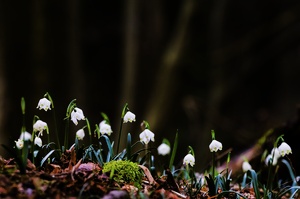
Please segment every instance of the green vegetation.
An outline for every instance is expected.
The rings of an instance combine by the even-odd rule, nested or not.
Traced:
[[[112,161],[105,163],[103,167],[103,171],[104,173],[108,173],[110,174],[110,178],[119,183],[123,183],[134,184],[137,188],[141,188],[141,184],[143,175],[143,173],[141,169],[138,165],[139,164],[126,160],[112,160]]]

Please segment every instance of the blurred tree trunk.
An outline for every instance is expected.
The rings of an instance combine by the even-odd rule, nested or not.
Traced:
[[[7,141],[7,134],[5,131],[5,127],[6,119],[5,115],[7,111],[6,106],[6,86],[5,69],[4,71],[5,65],[4,67],[5,63],[4,57],[5,57],[4,39],[3,39],[5,35],[4,28],[5,27],[3,18],[4,19],[5,18],[4,13],[4,8],[2,1],[0,3],[0,11],[1,15],[0,20],[0,127],[1,143],[6,143]],[[4,154],[6,151],[5,152],[1,146],[0,150],[0,154]]]
[[[125,17],[124,25],[125,23],[124,30],[125,34],[124,41],[124,65],[121,77],[122,78],[121,83],[121,92],[120,103],[119,107],[123,108],[127,102],[130,110],[134,110],[135,105],[135,101],[134,97],[136,92],[135,91],[135,87],[137,66],[138,52],[137,53],[138,45],[138,27],[139,29],[138,22],[138,0],[130,0],[125,2],[125,8],[124,19]],[[120,149],[124,148],[126,144],[125,139],[126,141],[127,134],[123,133],[121,136]],[[120,121],[121,108],[116,114],[116,121]],[[122,132],[128,132],[128,128],[124,124]]]
[[[46,44],[46,40],[45,36],[46,32],[45,15],[45,1],[34,0],[32,3],[32,13],[31,18],[32,22],[31,39],[32,48],[31,59],[31,66],[32,64],[34,74],[32,76],[34,83],[35,94],[34,99],[38,99],[41,97],[40,94],[45,92],[43,85],[46,85],[49,80],[49,68],[47,64],[46,55],[47,54],[46,49],[47,49]]]
[[[184,48],[185,38],[187,33],[188,27],[189,22],[193,13],[193,9],[195,5],[195,0],[186,0],[181,7],[176,26],[174,30],[170,36],[169,35],[170,40],[167,45],[166,50],[163,54],[162,60],[155,79],[153,90],[150,94],[149,102],[146,107],[147,109],[145,119],[146,117],[153,131],[158,125],[158,123],[163,121],[167,114],[169,110],[171,103],[168,101],[172,101],[173,91],[176,89],[174,85],[176,82],[176,69],[179,65],[178,62],[181,58],[181,54]]]
[[[68,0],[67,7],[68,12],[68,16],[67,24],[69,24],[67,31],[68,45],[67,49],[69,53],[68,56],[68,64],[69,69],[67,70],[67,74],[70,74],[69,78],[69,82],[71,82],[69,90],[70,94],[77,96],[80,100],[80,104],[86,104],[86,94],[85,90],[86,86],[86,73],[83,69],[82,65],[82,61],[80,41],[80,33],[81,35],[80,26],[80,13],[79,15],[80,1],[78,0]]]

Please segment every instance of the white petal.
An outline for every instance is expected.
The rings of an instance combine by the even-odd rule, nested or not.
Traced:
[[[76,133],[76,137],[79,139],[77,140],[81,140],[85,137],[85,133],[83,129],[79,129]]]
[[[34,144],[39,146],[40,148],[42,145],[42,141],[40,137],[35,137]]]
[[[134,113],[133,115],[133,113],[129,111],[127,112],[126,113],[123,120],[124,123],[136,121],[135,117],[136,117]]]
[[[24,132],[22,132],[19,138],[20,139],[26,141],[31,140],[31,137],[32,135],[26,131]]]
[[[184,158],[183,162],[186,166],[187,165],[189,164],[193,167],[195,163],[195,159],[193,155],[189,154],[187,154]]]
[[[171,149],[170,146],[164,143],[163,143],[156,149],[158,150],[158,154],[162,155],[166,155],[169,154]]]
[[[248,170],[252,169],[252,167],[249,162],[245,161],[244,161],[242,165],[242,168],[243,172],[247,172]]]

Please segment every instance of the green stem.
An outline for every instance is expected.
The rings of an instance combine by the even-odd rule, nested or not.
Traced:
[[[89,140],[91,146],[92,144],[92,135],[90,125],[88,118],[85,118],[87,125],[89,136]]]
[[[54,108],[53,109],[53,117],[54,123],[55,133],[57,144],[59,149],[61,149],[60,140],[59,141],[58,130],[57,125],[56,116]]]
[[[67,118],[66,122],[65,131],[64,146],[64,150],[62,151],[65,151],[67,149],[68,145],[68,138],[69,124],[69,119],[71,118]]]
[[[123,121],[123,117],[122,116],[121,120],[119,132],[118,140],[117,149],[117,153],[116,154],[120,153],[119,152],[119,148],[121,136],[122,130]]]
[[[215,177],[215,152],[212,152],[212,175],[214,179]]]

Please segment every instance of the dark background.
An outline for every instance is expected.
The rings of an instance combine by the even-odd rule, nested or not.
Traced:
[[[210,130],[215,129],[216,139],[222,142],[225,149],[233,148],[233,155],[251,146],[266,131],[294,118],[300,98],[299,90],[300,58],[300,3],[296,1],[212,1],[183,0],[163,1],[159,0],[145,1],[130,0],[122,1],[71,0],[67,1],[50,0],[36,1],[0,1],[0,116],[1,144],[18,138],[22,124],[20,100],[23,96],[26,101],[26,118],[27,130],[31,133],[33,116],[37,115],[49,124],[50,132],[52,127],[52,114],[36,110],[37,102],[48,91],[54,101],[60,131],[63,130],[63,120],[68,103],[74,98],[91,124],[92,128],[102,120],[101,112],[106,113],[110,119],[113,130],[112,139],[117,140],[121,111],[126,102],[137,117],[137,123],[124,125],[123,134],[124,145],[127,132],[131,133],[134,140],[139,140],[138,136],[141,131],[139,125],[144,120],[148,121],[156,139],[152,146],[157,147],[165,137],[172,142],[178,129],[180,140],[176,161],[180,162],[188,150],[188,146],[192,146],[196,154],[196,168],[204,168],[210,159],[209,144],[211,140]],[[78,127],[73,127],[74,136]],[[296,151],[297,145],[290,145]],[[1,153],[6,156],[5,151],[1,148]],[[165,160],[159,160],[158,165]]]

